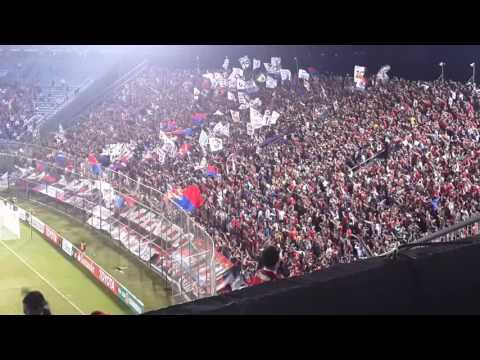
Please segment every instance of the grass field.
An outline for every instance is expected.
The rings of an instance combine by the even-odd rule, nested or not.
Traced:
[[[33,229],[33,240],[39,241],[29,241],[30,234],[20,240],[4,241],[0,249],[0,263],[2,268],[11,262],[15,264],[7,267],[6,271],[0,270],[0,294],[3,289],[9,289],[8,296],[0,298],[0,313],[19,313],[21,309],[21,296],[20,291],[22,287],[35,287],[27,285],[23,274],[27,273],[33,279],[28,282],[36,286],[42,284],[43,288],[50,288],[46,295],[52,294],[55,303],[47,296],[55,313],[61,313],[76,314],[80,313],[76,308],[49,286],[6,248],[8,246],[27,261],[31,261],[33,267],[47,278],[52,277],[51,284],[62,292],[60,288],[64,289],[67,298],[85,312],[97,309],[113,314],[131,314],[130,310],[105,290],[81,268],[76,264],[70,261],[44,239]],[[129,254],[115,245],[107,235],[100,234],[70,217],[58,213],[54,210],[40,206],[36,203],[19,199],[17,204],[25,209],[31,210],[33,214],[50,226],[67,239],[77,246],[83,241],[87,243],[87,254],[139,298],[145,304],[145,311],[162,308],[170,305],[169,295],[165,289],[165,283],[161,278],[141,264]],[[16,268],[24,268],[19,273],[20,279],[16,274]],[[83,287],[83,282],[89,283],[89,290]],[[23,225],[22,234],[29,228]],[[118,266],[124,268],[122,272],[117,271]],[[10,260],[4,263],[2,256]],[[96,292],[90,291],[90,287],[96,288]],[[66,267],[70,268],[70,272],[66,272]],[[12,271],[15,275],[10,277]]]
[[[23,313],[22,304],[22,290],[26,288],[32,290],[39,290],[44,294],[50,305],[53,314],[73,315],[88,314],[95,310],[100,310],[112,314],[131,314],[130,310],[103,290],[82,271],[46,241],[35,230],[31,231],[29,226],[21,224],[21,239],[0,241],[0,314],[18,315]]]

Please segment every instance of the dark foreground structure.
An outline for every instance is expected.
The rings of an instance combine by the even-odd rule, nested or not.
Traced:
[[[443,243],[420,248],[404,249],[394,256],[375,258],[352,264],[338,265],[324,271],[293,279],[289,279],[245,289],[226,295],[209,298],[148,313],[161,315],[196,314],[241,315],[264,314],[325,314],[335,315],[348,314],[352,315],[377,314],[480,314],[480,244],[477,237],[466,239],[461,244]]]

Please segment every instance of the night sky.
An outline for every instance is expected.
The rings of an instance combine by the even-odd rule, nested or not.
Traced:
[[[238,66],[238,58],[244,55],[254,56],[268,62],[271,56],[281,56],[283,67],[295,68],[294,56],[298,57],[300,67],[316,66],[320,71],[341,74],[348,73],[352,75],[354,65],[365,65],[370,73],[376,73],[382,65],[389,64],[392,68],[390,75],[397,76],[413,80],[434,80],[440,75],[439,61],[447,62],[445,69],[446,78],[459,81],[467,81],[471,74],[470,62],[475,62],[480,66],[480,45],[474,45],[311,45],[254,45],[236,45],[232,46],[222,45],[197,45],[195,46],[168,46],[168,51],[164,46],[155,51],[159,56],[160,61],[168,65],[183,67],[195,66],[196,62],[195,57],[199,56],[202,69],[217,67],[221,65],[225,56],[229,56],[231,62]]]

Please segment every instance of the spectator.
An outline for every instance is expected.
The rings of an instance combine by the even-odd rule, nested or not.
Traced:
[[[42,293],[38,291],[31,291],[24,296],[23,303],[23,309],[25,315],[51,315],[49,306]]]

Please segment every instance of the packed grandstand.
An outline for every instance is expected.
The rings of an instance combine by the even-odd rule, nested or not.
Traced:
[[[272,244],[279,249],[281,261],[278,271],[281,277],[292,277],[387,252],[400,243],[411,241],[470,217],[480,209],[480,186],[478,97],[470,84],[448,81],[417,82],[388,77],[386,69],[367,77],[364,67],[356,67],[353,78],[322,74],[315,68],[283,69],[279,57],[262,61],[245,56],[240,59],[220,61],[217,69],[173,70],[150,64],[77,121],[40,141],[53,152],[35,154],[37,158],[63,164],[65,168],[78,166],[78,172],[101,178],[108,167],[143,186],[132,187],[120,180],[111,184],[122,193],[111,199],[114,212],[121,212],[137,200],[161,212],[163,202],[172,202],[193,219],[211,236],[216,250],[227,268],[217,280],[216,291],[220,293],[248,286],[258,270],[261,251]],[[37,87],[6,86],[1,88],[0,137],[6,140],[19,140],[19,135],[26,131],[35,132],[35,126],[25,121],[40,112]],[[65,162],[59,154],[73,154],[86,162],[78,164]],[[32,175],[46,173],[38,161]],[[69,86],[62,84],[67,95]]]

